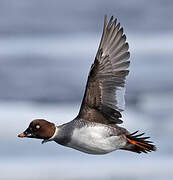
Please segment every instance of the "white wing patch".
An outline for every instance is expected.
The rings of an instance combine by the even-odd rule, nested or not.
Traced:
[[[118,87],[116,91],[116,99],[117,103],[116,101],[116,106],[119,111],[123,111],[125,108],[125,92],[126,88],[124,87]]]

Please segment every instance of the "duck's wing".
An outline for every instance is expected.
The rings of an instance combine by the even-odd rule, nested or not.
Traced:
[[[121,117],[121,112],[124,108],[125,104],[124,96],[125,92],[125,79],[129,72],[127,69],[129,66],[130,61],[126,61],[130,58],[130,54],[128,51],[129,47],[126,41],[126,37],[123,33],[123,28],[120,28],[120,23],[117,23],[117,19],[113,19],[113,15],[108,23],[105,15],[104,23],[104,27],[102,36],[98,51],[96,55],[95,60],[91,67],[89,74],[84,96],[81,107],[79,112],[78,117],[90,121],[98,122],[106,124],[109,123],[122,123]]]

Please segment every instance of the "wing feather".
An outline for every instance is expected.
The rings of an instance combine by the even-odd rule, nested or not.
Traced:
[[[128,52],[129,46],[126,41],[126,37],[123,33],[123,28],[120,27],[120,23],[117,24],[117,19],[114,20],[113,15],[108,23],[107,18],[105,15],[103,32],[101,40],[95,60],[91,67],[89,74],[84,96],[81,107],[79,113],[80,118],[86,119],[86,120],[99,122],[104,123],[122,123],[121,119],[121,111],[124,110],[125,102],[124,98],[125,90],[125,79],[129,72],[128,68],[130,63],[128,60],[131,54]]]

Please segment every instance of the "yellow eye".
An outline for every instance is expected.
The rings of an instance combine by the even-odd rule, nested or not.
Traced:
[[[35,126],[37,130],[38,129],[40,128],[40,125],[37,125]]]

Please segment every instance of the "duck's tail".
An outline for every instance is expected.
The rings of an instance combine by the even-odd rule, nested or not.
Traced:
[[[144,133],[140,134],[137,134],[138,131],[135,132],[131,134],[127,135],[126,134],[127,144],[124,148],[121,148],[121,149],[130,151],[138,153],[142,153],[140,152],[147,153],[152,151],[156,151],[156,146],[152,144],[151,143],[153,142],[146,140],[151,137],[140,137],[144,135]]]

